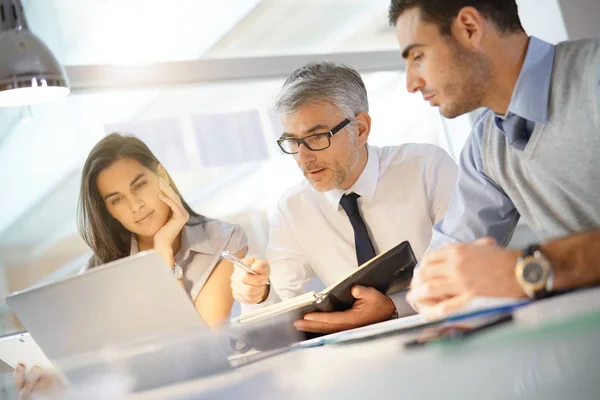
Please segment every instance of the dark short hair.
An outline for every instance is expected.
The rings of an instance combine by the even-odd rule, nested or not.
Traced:
[[[390,25],[395,26],[398,19],[404,12],[414,7],[418,7],[424,20],[437,24],[440,28],[441,33],[445,35],[450,35],[452,22],[462,8],[469,6],[473,7],[494,23],[502,33],[509,33],[524,32],[518,13],[518,7],[515,0],[391,0],[388,14]]]

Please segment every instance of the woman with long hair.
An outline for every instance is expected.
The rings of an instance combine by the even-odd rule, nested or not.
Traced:
[[[239,226],[201,216],[193,211],[183,198],[167,171],[150,150],[139,138],[114,133],[105,137],[93,147],[86,161],[82,172],[77,221],[80,234],[93,251],[93,255],[84,270],[135,254],[140,251],[153,249],[159,253],[189,295],[199,314],[212,330],[216,330],[229,316],[233,302],[230,281],[234,266],[219,255],[226,250],[242,259],[247,251],[247,237]],[[17,385],[25,398],[35,387],[46,385],[39,371],[26,377],[24,365],[14,371]]]

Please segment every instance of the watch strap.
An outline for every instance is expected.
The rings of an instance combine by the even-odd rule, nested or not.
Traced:
[[[523,258],[531,256],[534,256],[534,253],[539,250],[540,250],[540,245],[538,244],[532,244],[525,248],[522,255]]]

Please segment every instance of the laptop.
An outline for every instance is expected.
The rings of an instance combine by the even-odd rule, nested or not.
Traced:
[[[110,348],[114,358],[115,351],[129,354],[128,362],[132,369],[141,368],[146,370],[141,376],[156,375],[148,372],[161,370],[162,378],[142,382],[138,380],[136,390],[167,384],[169,379],[162,370],[168,369],[171,364],[181,373],[186,373],[192,379],[228,370],[231,366],[216,336],[212,334],[196,310],[189,296],[174,277],[158,253],[154,251],[146,251],[89,270],[81,274],[42,286],[32,288],[17,292],[7,297],[6,302],[48,358],[63,372],[60,361],[80,359],[85,355],[98,355]],[[160,343],[169,343],[169,339],[177,349],[165,347],[161,353]],[[184,376],[179,375],[172,379],[185,380]],[[184,368],[180,364],[188,362],[192,364]],[[186,334],[193,339],[182,341]]]

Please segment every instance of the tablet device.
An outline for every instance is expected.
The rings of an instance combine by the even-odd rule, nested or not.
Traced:
[[[407,348],[413,348],[422,346],[427,344],[445,341],[445,342],[462,340],[484,330],[512,321],[513,317],[512,312],[501,312],[494,314],[486,315],[469,318],[464,320],[441,323],[425,327],[418,332],[415,339],[408,341],[403,345]]]
[[[28,368],[35,366],[45,369],[53,369],[52,364],[31,336],[26,332],[0,337],[0,360],[14,370],[20,362]]]

